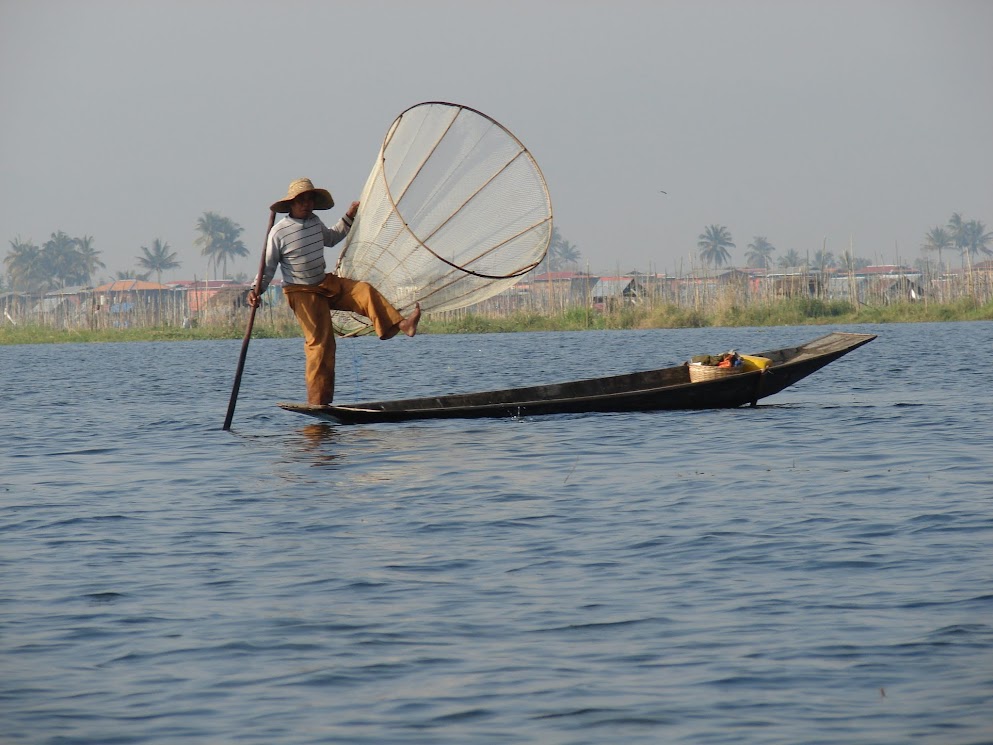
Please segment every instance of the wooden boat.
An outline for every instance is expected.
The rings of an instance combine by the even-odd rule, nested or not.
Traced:
[[[578,413],[733,408],[748,404],[755,406],[758,400],[777,393],[839,358],[875,339],[876,335],[833,332],[799,346],[755,353],[772,361],[764,370],[746,371],[711,380],[691,382],[688,364],[660,369],[584,380],[493,391],[341,405],[278,404],[281,408],[325,420],[343,423],[394,422],[419,419],[509,417]]]

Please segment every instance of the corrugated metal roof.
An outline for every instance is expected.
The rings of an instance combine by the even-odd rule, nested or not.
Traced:
[[[632,285],[634,281],[630,278],[600,278],[594,286],[591,293],[593,297],[622,297],[625,293]]]
[[[170,288],[164,285],[153,282],[134,279],[119,280],[94,288],[93,292],[116,292],[139,291],[164,290],[169,290]]]

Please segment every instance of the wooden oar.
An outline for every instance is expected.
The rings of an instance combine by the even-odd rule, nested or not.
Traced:
[[[226,416],[222,430],[229,430],[233,416],[240,387],[241,379],[247,355],[247,351],[253,328],[257,306],[251,306],[250,314],[242,344],[237,368]],[[257,298],[259,286],[262,280],[266,261],[266,250],[269,233],[274,225],[276,212],[272,209],[266,231],[266,239],[263,244],[262,255],[254,288]]]

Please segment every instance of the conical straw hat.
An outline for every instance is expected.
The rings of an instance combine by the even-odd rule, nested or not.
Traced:
[[[334,201],[329,191],[315,187],[309,178],[299,178],[290,183],[286,196],[271,205],[271,210],[280,213],[288,213],[290,209],[290,203],[301,194],[309,192],[314,194],[314,210],[326,210],[334,206]]]

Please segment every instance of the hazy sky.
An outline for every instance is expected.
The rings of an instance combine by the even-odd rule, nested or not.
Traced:
[[[107,266],[103,276],[136,266],[135,257],[156,238],[169,243],[183,265],[165,278],[204,276],[205,261],[193,245],[196,219],[209,210],[240,223],[249,253],[233,270],[255,273],[271,204],[294,178],[306,176],[332,191],[340,206],[358,198],[388,127],[400,112],[419,101],[446,100],[477,108],[503,123],[531,149],[548,181],[557,227],[580,251],[593,272],[688,270],[698,236],[709,223],[727,226],[737,245],[731,260],[743,266],[747,245],[762,234],[779,250],[813,254],[824,245],[837,256],[853,241],[855,254],[882,263],[918,258],[925,232],[957,212],[993,227],[993,1],[628,0],[592,1],[542,0],[272,1],[237,0],[0,0],[0,258],[16,237],[41,244],[55,231],[92,236]]]

